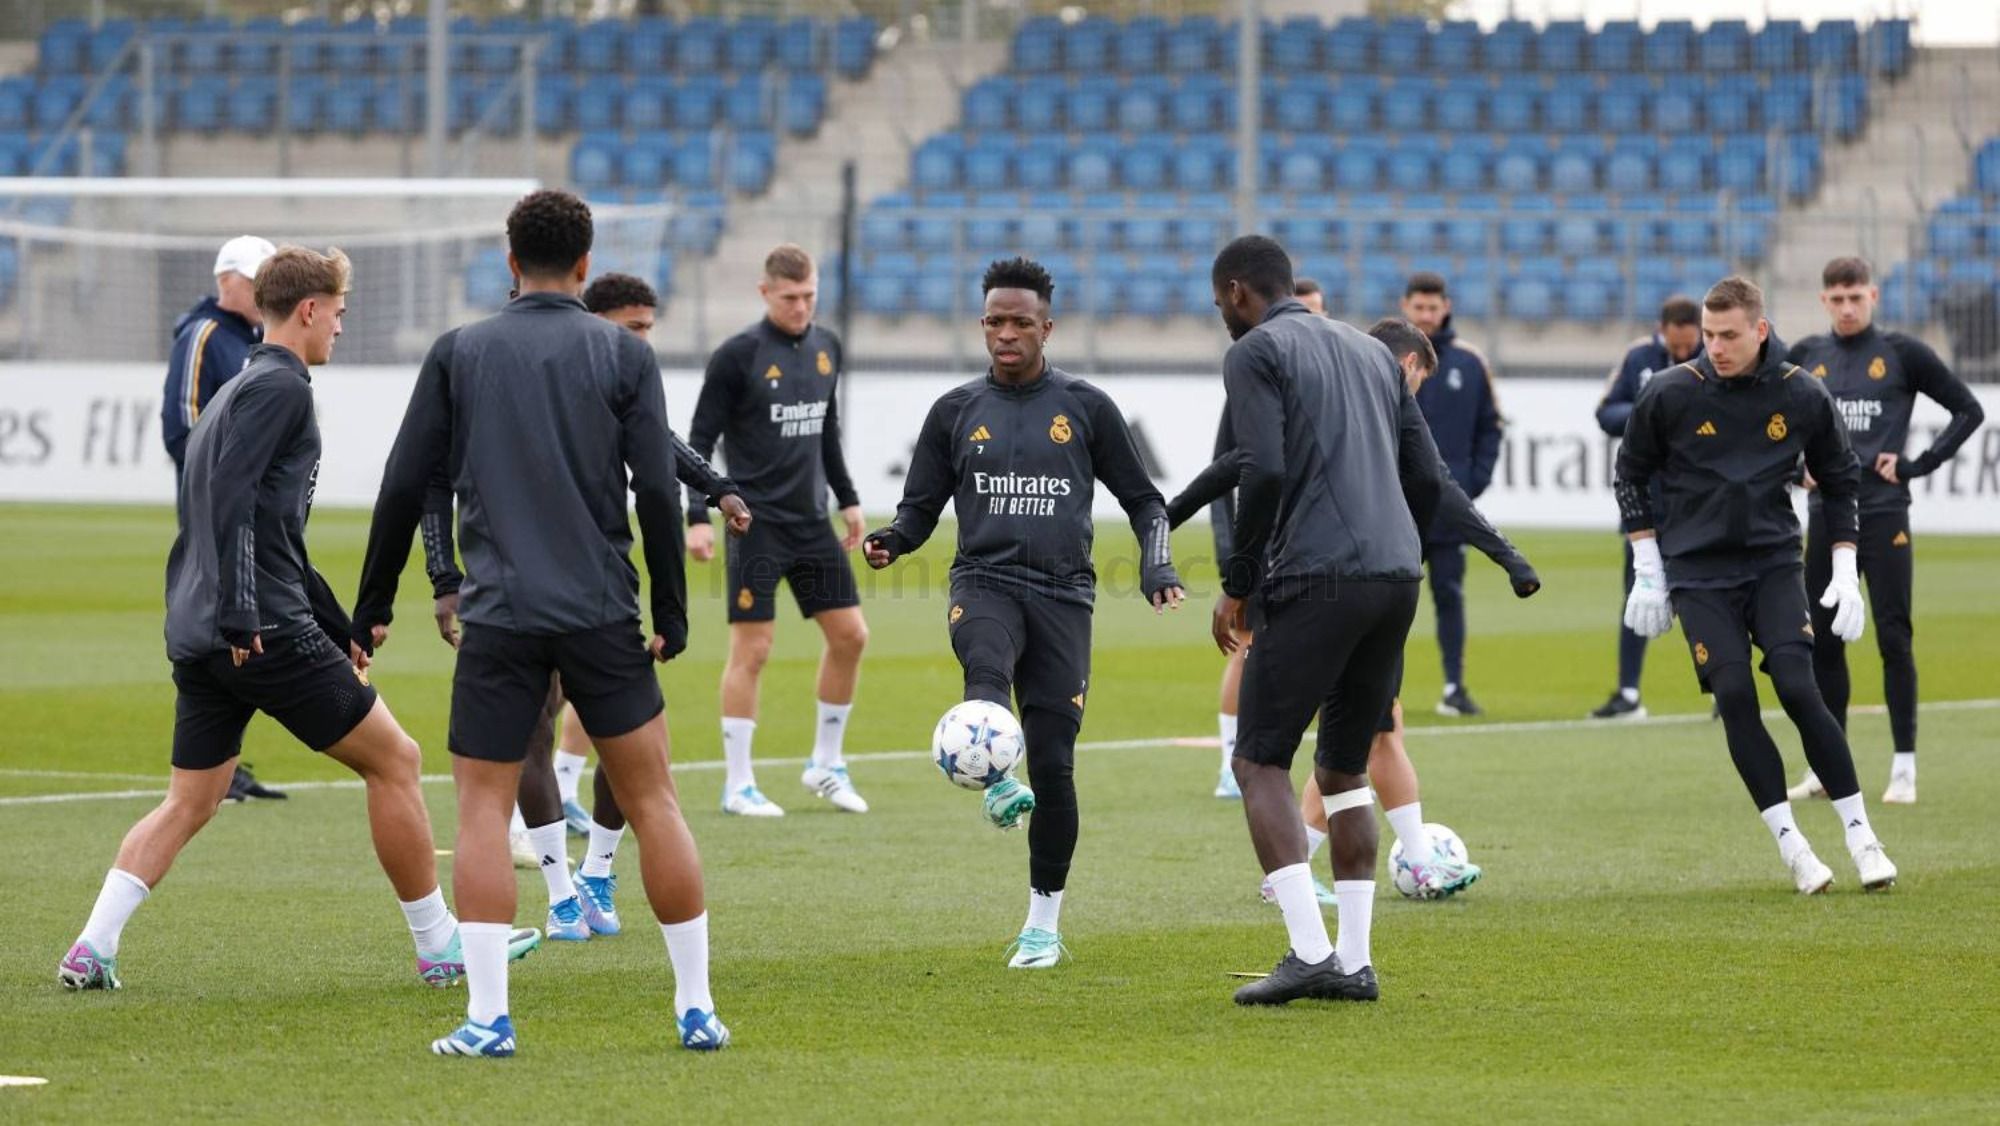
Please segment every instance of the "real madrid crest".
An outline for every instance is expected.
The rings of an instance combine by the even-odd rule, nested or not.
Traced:
[[[950,608],[948,620],[950,624],[957,624],[963,616],[964,611],[962,605],[954,605]]]
[[[833,372],[833,364],[827,352],[822,350],[817,353],[816,367],[819,374],[823,376],[831,376]]]
[[[1700,642],[1696,642],[1693,649],[1693,655],[1698,665],[1706,665],[1709,659],[1709,653],[1704,644]]]
[[[1058,414],[1053,418],[1049,431],[1049,437],[1057,444],[1066,444],[1072,439],[1072,433],[1070,423],[1066,415]]]
[[[736,599],[736,603],[739,609],[748,610],[754,606],[754,597],[752,591],[747,587],[743,587],[739,591]]]
[[[1874,380],[1880,380],[1886,377],[1886,363],[1882,357],[1877,356],[1872,359],[1867,369],[1867,376]]]
[[[1774,413],[1767,424],[1766,431],[1767,437],[1774,442],[1781,442],[1787,437],[1788,429],[1784,416],[1780,413]]]

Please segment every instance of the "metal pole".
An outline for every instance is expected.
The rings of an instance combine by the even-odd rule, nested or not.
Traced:
[[[141,40],[139,63],[140,121],[142,164],[145,175],[158,177],[161,167],[157,119],[157,84],[158,78],[153,39],[148,35]]]
[[[851,330],[854,303],[853,290],[858,181],[856,161],[850,159],[843,162],[841,173],[841,206],[838,239],[840,257],[837,299],[835,313],[837,332],[842,342],[844,359],[854,354]],[[851,380],[848,372],[843,371],[837,387],[839,397],[838,410],[843,418],[850,418],[848,403]]]
[[[1260,0],[1241,0],[1238,62],[1237,189],[1235,203],[1237,234],[1249,234],[1259,226],[1258,204],[1259,184],[1259,145],[1261,98]]]
[[[427,162],[431,176],[440,177],[447,175],[447,155],[446,148],[449,113],[450,24],[449,15],[449,0],[429,0],[427,19],[427,97],[426,130]]]

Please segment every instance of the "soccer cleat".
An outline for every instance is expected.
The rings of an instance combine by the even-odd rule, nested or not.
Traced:
[[[479,1058],[505,1058],[515,1055],[516,1045],[514,1031],[509,1017],[503,1013],[489,1025],[482,1025],[469,1018],[450,1035],[432,1042],[431,1051],[436,1055]]]
[[[618,935],[622,927],[614,903],[616,876],[588,877],[579,872],[575,877],[584,920],[592,933],[604,936]]]
[[[1473,700],[1464,686],[1460,685],[1442,697],[1436,708],[1437,715],[1448,717],[1475,717],[1483,714],[1481,709]]]
[[[1627,699],[1622,690],[1613,692],[1605,703],[1590,713],[1588,718],[1599,720],[1644,720],[1648,715],[1646,708],[1637,699]]]
[[[1231,768],[1225,766],[1220,769],[1217,783],[1214,792],[1214,797],[1218,799],[1233,800],[1240,800],[1242,795],[1240,788]]]
[[[1298,999],[1372,1001],[1379,999],[1379,986],[1372,966],[1364,966],[1353,973],[1343,972],[1337,957],[1331,953],[1319,964],[1306,964],[1289,949],[1269,976],[1240,988],[1233,997],[1239,1005],[1282,1005]]]
[[[1008,946],[1009,959],[1007,965],[1009,969],[1041,969],[1052,968],[1069,955],[1058,933],[1040,928],[1027,928]]]
[[[1834,880],[1834,875],[1831,869],[1819,860],[1809,847],[1802,847],[1785,861],[1793,875],[1796,887],[1800,894],[1811,895],[1823,892],[1831,886]],[[1893,879],[1893,865],[1891,874]]]
[[[1827,796],[1827,792],[1815,773],[1809,770],[1797,785],[1790,787],[1787,791],[1787,798],[1791,801],[1803,801]]]
[[[59,964],[58,979],[63,986],[72,990],[116,990],[123,987],[116,975],[116,959],[102,956],[88,943],[80,940],[73,945]]]
[[[590,813],[586,810],[574,798],[563,802],[562,808],[568,832],[571,836],[588,837],[592,820]]]
[[[1448,898],[1468,888],[1483,876],[1483,869],[1470,861],[1453,856],[1447,848],[1437,847],[1428,861],[1412,864],[1405,858],[1402,862],[1417,890],[1414,898],[1425,900],[1438,900]]]
[[[539,871],[540,858],[528,833],[523,831],[509,833],[509,845],[513,866],[518,869]]]
[[[722,1049],[730,1043],[730,1032],[715,1013],[697,1008],[690,1008],[677,1019],[683,1048],[697,1051],[713,1051]]]
[[[465,970],[461,939],[455,930],[451,940],[443,951],[432,954],[420,953],[417,958],[418,974],[421,981],[435,988],[447,988],[453,986],[464,977]],[[542,940],[541,932],[533,928],[514,928],[510,934],[508,946],[508,962],[519,961],[539,946]]]
[[[722,811],[727,814],[758,818],[779,818],[784,816],[784,810],[766,797],[755,785],[751,784],[725,795],[722,802]]]
[[[257,781],[249,764],[239,763],[234,771],[226,798],[240,803],[250,798],[273,800],[285,800],[289,798],[287,793],[264,786]]]
[[[984,814],[995,827],[1004,831],[1018,828],[1022,817],[1032,812],[1035,807],[1035,796],[1031,789],[1010,775],[986,789],[983,801]]]
[[[801,783],[808,790],[831,803],[839,811],[854,813],[867,813],[869,808],[868,804],[853,786],[846,767],[841,765],[832,767],[809,766],[801,775]]]
[[[1917,800],[1916,781],[1913,775],[1892,773],[1890,781],[1880,800],[1885,804],[1915,804]]]
[[[549,906],[546,927],[547,936],[552,940],[565,941],[583,941],[588,939],[592,932],[585,918],[579,895],[574,894]]]
[[[1332,889],[1316,876],[1312,880],[1316,900],[1323,906],[1337,906],[1338,900]],[[1262,900],[1267,903],[1277,905],[1275,893],[1267,875],[1260,885],[1259,893]]]
[[[1898,870],[1887,856],[1881,844],[1877,840],[1852,853],[1863,888],[1867,891],[1885,890],[1893,886],[1898,878]]]

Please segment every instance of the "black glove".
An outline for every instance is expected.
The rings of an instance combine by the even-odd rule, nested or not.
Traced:
[[[891,563],[908,549],[900,533],[890,524],[867,534],[864,538],[864,549],[871,543],[888,553]]]
[[[1541,583],[1535,569],[1523,559],[1519,563],[1509,568],[1509,576],[1513,591],[1518,598],[1526,599],[1541,590]]]

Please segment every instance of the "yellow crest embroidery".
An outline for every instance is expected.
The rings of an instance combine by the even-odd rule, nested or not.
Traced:
[[[988,428],[983,425],[979,425],[975,429],[969,436],[969,440],[975,442],[984,442],[992,440],[992,436]]]
[[[1693,649],[1693,654],[1698,665],[1705,666],[1709,659],[1709,653],[1704,644],[1700,642],[1696,642]]]
[[[1866,374],[1873,380],[1880,380],[1886,377],[1886,365],[1883,357],[1877,356],[1872,359]]]
[[[776,364],[772,364],[764,374],[764,378],[774,382],[780,380],[783,374],[781,370]]]
[[[1788,429],[1784,416],[1780,413],[1774,413],[1767,424],[1766,431],[1767,437],[1774,442],[1782,441],[1787,437]]]
[[[956,624],[963,616],[964,611],[962,605],[953,605],[949,612],[948,620],[950,624]]]
[[[1901,547],[1908,546],[1910,542],[1910,538],[1907,531],[1898,531],[1892,540],[1892,546]]]
[[[1717,430],[1712,421],[1704,421],[1697,429],[1696,434],[1699,436],[1716,436]]]
[[[1066,444],[1072,439],[1072,433],[1070,423],[1066,415],[1058,414],[1053,419],[1049,431],[1049,436],[1052,441],[1058,444]]]
[[[1809,619],[1802,627],[1802,632],[1809,638],[1814,636],[1814,630]]]
[[[1072,698],[1072,702],[1081,710],[1085,704],[1085,696],[1082,692]]]
[[[823,350],[817,353],[816,367],[819,374],[823,376],[831,376],[833,372],[833,365],[828,353]]]
[[[735,602],[740,610],[750,610],[754,604],[754,596],[749,588],[745,587],[740,589]]]
[[[1817,365],[1811,370],[1811,374],[1820,378],[1825,378],[1827,374],[1827,370],[1823,362]]]

